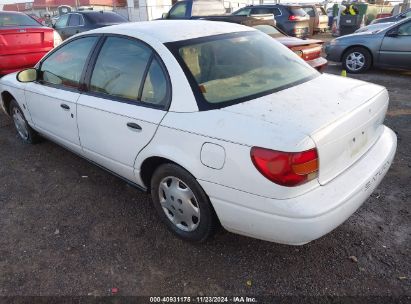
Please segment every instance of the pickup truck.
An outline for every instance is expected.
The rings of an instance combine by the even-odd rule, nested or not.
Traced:
[[[172,20],[191,19],[201,19],[215,21],[221,21],[242,24],[242,25],[251,26],[262,24],[269,24],[275,26],[276,24],[273,14],[262,14],[246,16],[241,16],[229,15],[222,1],[214,0],[182,0],[184,1],[179,1],[172,6],[169,12],[163,14],[162,19]]]

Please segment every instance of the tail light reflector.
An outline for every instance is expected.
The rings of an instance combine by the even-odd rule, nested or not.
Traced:
[[[319,167],[317,150],[313,149],[301,152],[286,152],[278,151],[257,147],[253,147],[251,150],[251,158],[253,163],[259,172],[272,182],[284,186],[290,187],[300,185],[318,177],[318,167]]]

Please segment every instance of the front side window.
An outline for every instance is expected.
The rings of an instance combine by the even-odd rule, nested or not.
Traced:
[[[100,52],[93,71],[90,83],[90,91],[106,94],[115,97],[123,98],[135,101],[140,99],[139,95],[145,72],[152,53],[151,49],[139,42],[123,38],[113,37],[109,37],[105,42]]]
[[[184,18],[186,14],[188,2],[184,2],[177,3],[170,12],[169,14],[169,18],[172,19]]]
[[[252,99],[284,89],[309,80],[320,74],[296,55],[278,42],[265,34],[255,31],[211,36],[166,44],[174,54],[184,69],[195,94],[200,98],[199,109],[218,108]]]
[[[411,22],[406,22],[408,23],[403,24],[398,27],[398,35],[401,36],[411,36]]]
[[[78,87],[80,80],[86,61],[98,38],[99,37],[86,37],[77,39],[70,42],[58,49],[44,60],[41,64],[40,69],[40,80],[48,84],[59,85],[76,88]]]

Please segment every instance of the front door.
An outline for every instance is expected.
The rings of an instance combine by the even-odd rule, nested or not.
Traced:
[[[134,162],[139,152],[150,142],[166,112],[170,97],[170,90],[165,71],[160,60],[149,47],[137,40],[113,36],[106,38],[93,67],[88,80],[88,90],[80,96],[77,106],[78,124],[80,139],[85,156],[108,169],[131,181],[135,181],[134,170]]]
[[[88,55],[99,38],[94,36],[76,39],[67,44],[63,45],[42,61],[39,67],[39,77],[38,82],[28,83],[25,90],[26,98],[31,117],[35,126],[39,131],[66,146],[77,151],[80,150],[80,145],[77,126],[76,105],[78,99],[80,95],[78,87]]]
[[[403,23],[389,32],[394,31],[397,33],[395,36],[386,35],[383,39],[380,50],[379,59],[379,64],[386,66],[392,66],[402,68],[411,68],[411,21]]]

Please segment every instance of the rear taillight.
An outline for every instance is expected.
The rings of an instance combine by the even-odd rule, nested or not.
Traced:
[[[318,157],[317,150],[313,149],[301,152],[288,152],[276,151],[258,147],[253,147],[251,150],[251,158],[255,166],[261,174],[271,181],[277,184],[290,187],[300,185],[311,180],[316,178],[318,175]]]
[[[298,21],[302,19],[298,16],[294,15],[290,15],[288,18],[289,21]]]
[[[303,58],[303,51],[299,50],[294,50],[293,52],[299,56],[299,57]]]

